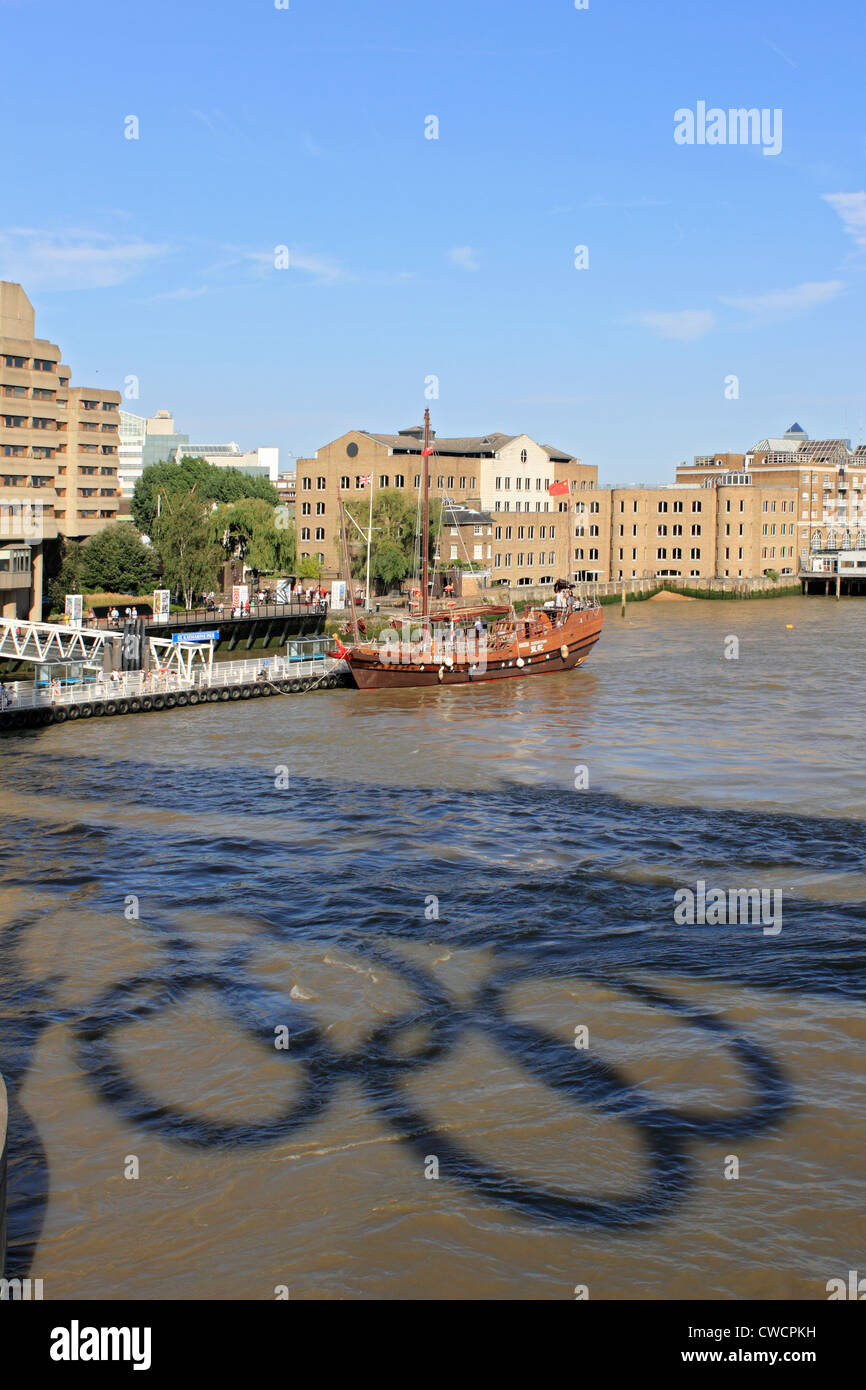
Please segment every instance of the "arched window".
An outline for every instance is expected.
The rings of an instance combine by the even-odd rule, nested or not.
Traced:
[[[812,532],[810,544],[812,550],[819,550],[823,548],[823,536],[821,530],[816,530]]]
[[[827,537],[826,548],[830,550],[833,550],[837,548],[837,536],[835,531],[831,529],[828,533]]]
[[[520,457],[521,463],[526,464],[528,456],[527,452],[524,448],[521,452]]]

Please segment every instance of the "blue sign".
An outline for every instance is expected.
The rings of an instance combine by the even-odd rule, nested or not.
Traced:
[[[220,632],[218,631],[204,631],[188,633],[176,633],[172,634],[172,643],[185,642],[206,642],[219,640]]]

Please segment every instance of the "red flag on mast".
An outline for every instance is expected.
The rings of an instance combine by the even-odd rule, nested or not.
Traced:
[[[548,490],[550,496],[569,495],[569,485],[567,481],[563,480],[550,483]]]

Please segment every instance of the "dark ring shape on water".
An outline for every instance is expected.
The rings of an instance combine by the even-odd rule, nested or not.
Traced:
[[[479,1196],[534,1217],[573,1226],[627,1227],[658,1219],[680,1200],[689,1182],[688,1143],[748,1135],[779,1121],[790,1102],[786,1083],[769,1056],[716,1015],[631,980],[582,971],[571,962],[517,961],[483,982],[469,1008],[459,1008],[426,970],[378,947],[354,943],[352,949],[410,983],[421,1005],[375,1028],[353,1053],[337,1053],[296,1003],[240,977],[246,953],[216,969],[182,967],[170,977],[137,977],[107,991],[75,1026],[77,1060],[102,1096],[132,1122],[180,1143],[201,1147],[260,1146],[274,1142],[317,1118],[329,1105],[339,1081],[352,1079],[362,1086],[377,1114],[424,1157],[432,1151],[440,1161],[443,1176],[472,1188]],[[638,1133],[646,1156],[648,1179],[642,1191],[600,1198],[529,1183],[482,1160],[451,1139],[403,1093],[399,1077],[446,1058],[461,1035],[472,1029],[487,1034],[532,1077],[577,1103],[625,1121]],[[750,1107],[739,1115],[714,1115],[657,1104],[613,1065],[507,1017],[504,995],[511,984],[531,973],[590,980],[673,1014],[697,1029],[719,1036],[746,1072],[754,1096]],[[241,1123],[220,1122],[160,1103],[134,1080],[115,1054],[113,1034],[120,1028],[153,1015],[199,988],[216,989],[241,1031],[270,1049],[274,1024],[300,1020],[283,1057],[302,1066],[305,1078],[301,1094],[285,1112],[271,1120]],[[395,1045],[413,1028],[428,1034],[413,1052],[395,1051]],[[132,1001],[146,990],[151,997],[137,1004]]]
[[[299,1029],[290,1028],[290,1047],[282,1052],[273,1047],[275,1023],[288,1025],[301,1013],[293,1001],[274,995],[270,1011],[261,1002],[267,992],[249,983],[213,972],[183,969],[169,979],[139,976],[107,991],[87,1014],[78,1020],[74,1027],[76,1060],[102,1097],[130,1121],[174,1141],[198,1147],[259,1146],[273,1142],[315,1119],[330,1103],[339,1072],[336,1055],[326,1045],[319,1029],[304,1017]],[[302,1066],[305,1081],[300,1094],[284,1112],[273,1119],[238,1123],[209,1119],[161,1102],[134,1080],[115,1052],[112,1036],[121,1028],[150,1017],[201,988],[212,988],[223,994],[231,991],[227,1009],[240,1029],[260,1045],[264,1043],[275,1056]],[[131,1002],[141,992],[149,991],[152,997],[137,1005]]]

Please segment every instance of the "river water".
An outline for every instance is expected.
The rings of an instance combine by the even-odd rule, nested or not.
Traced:
[[[583,669],[559,676],[421,692],[329,692],[45,729],[0,740],[0,1065],[11,1094],[10,1273],[43,1279],[45,1298],[375,1298],[573,1298],[584,1287],[592,1298],[825,1298],[827,1280],[866,1268],[864,1002],[864,604],[794,598],[743,602],[649,602],[606,611],[605,633]],[[710,888],[775,890],[783,907],[780,932],[753,921],[691,926],[674,920],[674,893],[704,881]]]

